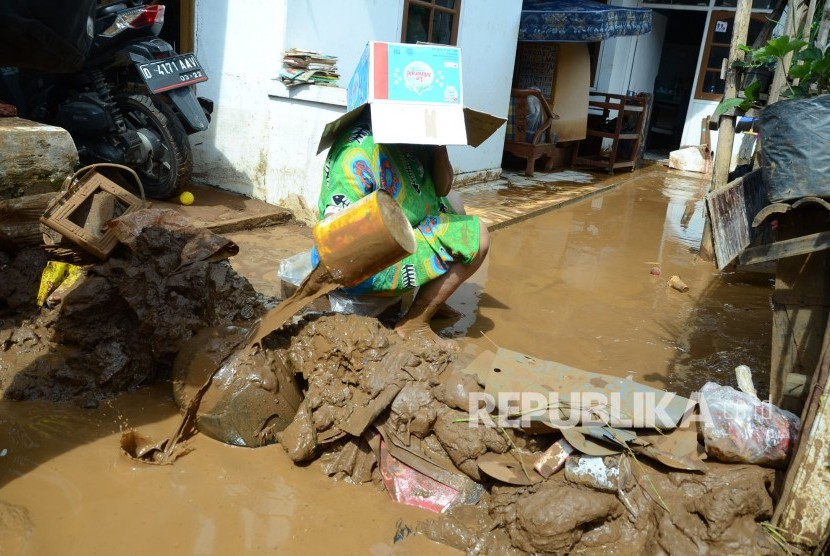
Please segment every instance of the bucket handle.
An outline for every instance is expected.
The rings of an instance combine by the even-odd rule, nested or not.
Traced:
[[[137,185],[143,202],[146,202],[145,193],[140,179],[137,174],[133,169],[123,165],[111,163],[96,163],[82,167],[64,180],[63,187],[69,192],[78,187],[78,183],[80,183],[80,178],[87,173],[95,170],[96,168],[107,167],[128,171],[134,179]]]

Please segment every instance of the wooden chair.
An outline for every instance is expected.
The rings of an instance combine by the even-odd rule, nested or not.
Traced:
[[[639,164],[640,146],[649,99],[642,96],[630,96],[599,92],[590,92],[589,97],[589,112],[586,139],[575,143],[572,156],[572,167],[585,166],[603,168],[612,175],[616,169],[624,168],[634,169]],[[610,149],[603,150],[603,139],[610,139]]]
[[[512,113],[508,118],[508,126],[505,143],[504,151],[513,155],[527,160],[525,175],[533,177],[536,161],[541,157],[545,157],[544,169],[549,172],[553,167],[557,136],[552,130],[552,122],[560,117],[551,110],[547,101],[540,91],[533,89],[515,89],[511,89],[511,103]],[[528,130],[528,116],[531,112],[529,105],[537,100],[542,112],[538,127],[534,130]]]

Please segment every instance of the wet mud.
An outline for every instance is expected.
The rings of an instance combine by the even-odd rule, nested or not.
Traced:
[[[351,316],[324,316],[299,324],[283,356],[307,380],[307,396],[292,424],[277,437],[292,462],[305,462],[324,454],[322,467],[327,474],[357,482],[379,482],[371,446],[372,421],[384,438],[395,438],[443,463],[446,472],[464,475],[487,486],[488,491],[477,504],[478,510],[458,507],[439,519],[422,525],[420,531],[429,538],[472,553],[495,554],[505,552],[552,554],[590,552],[693,554],[697,553],[776,554],[776,547],[757,522],[771,518],[773,470],[752,466],[709,463],[705,473],[679,473],[624,454],[603,458],[613,480],[606,485],[578,471],[578,464],[530,487],[507,486],[481,473],[481,462],[494,454],[507,454],[531,463],[558,437],[557,433],[530,436],[521,431],[469,426],[468,413],[446,406],[447,392],[461,387],[480,388],[477,377],[459,378],[465,361],[455,361],[453,355],[413,345],[381,326],[375,319]],[[390,387],[396,394],[387,398]]]
[[[0,318],[0,394],[9,399],[47,399],[55,401],[75,401],[89,407],[117,393],[135,389],[157,378],[168,376],[174,359],[182,345],[201,329],[213,325],[250,321],[262,311],[267,299],[256,293],[247,281],[233,270],[226,260],[210,260],[210,252],[198,250],[186,233],[154,227],[147,229],[136,238],[131,250],[125,249],[105,263],[92,265],[54,309],[34,308],[40,275],[47,258],[38,250],[29,250],[16,254],[3,274],[3,298],[6,316]]]
[[[136,429],[148,438],[163,438],[182,421],[166,382],[111,400],[118,387],[130,389],[164,373],[181,347],[205,327],[243,322],[246,331],[265,303],[225,262],[198,262],[184,266],[151,253],[110,261],[80,285],[97,278],[72,317],[105,340],[113,338],[130,359],[135,348],[139,374],[113,372],[109,381],[82,340],[69,334],[62,345],[40,311],[33,311],[23,327],[3,323],[0,342],[18,361],[54,358],[74,382],[60,383],[61,372],[44,370],[45,382],[24,365],[16,396],[101,401],[96,411],[36,402],[20,404],[0,399],[0,449],[9,448],[0,470],[0,506],[23,509],[0,519],[29,534],[24,546],[32,553],[68,553],[86,553],[123,551],[124,523],[130,523],[129,537],[142,539],[141,551],[211,553],[249,552],[454,553],[454,549],[476,554],[569,553],[774,554],[774,548],[757,522],[770,518],[771,472],[760,467],[707,463],[708,473],[679,473],[643,460],[611,458],[619,476],[616,490],[600,491],[560,472],[537,484],[511,487],[483,476],[478,462],[489,455],[521,456],[528,464],[558,438],[555,434],[530,435],[466,425],[467,393],[483,388],[478,377],[462,372],[476,351],[497,345],[585,369],[624,376],[687,394],[711,379],[730,385],[736,363],[749,364],[762,396],[769,355],[769,281],[765,275],[717,274],[709,263],[695,263],[693,251],[701,213],[703,181],[661,172],[609,194],[496,231],[487,265],[450,303],[464,315],[443,328],[444,335],[467,335],[465,352],[450,355],[425,342],[405,341],[373,318],[309,315],[266,337],[240,383],[228,384],[231,391],[274,392],[274,368],[295,372],[305,397],[275,445],[243,451],[198,434],[187,447],[193,451],[170,466],[143,466],[132,461],[119,450],[120,432]],[[441,516],[391,502],[383,493],[375,448],[380,434],[388,446],[423,453],[460,492],[477,479],[488,487],[473,505],[457,505]],[[203,407],[221,416],[241,415],[239,439],[262,438],[269,425],[261,416],[280,414],[265,400],[235,406],[218,391],[206,394]],[[65,364],[64,352],[88,356],[89,369]],[[199,384],[186,381],[177,383],[179,403]],[[690,289],[681,293],[666,284],[678,274]],[[93,303],[93,289],[107,301],[102,306]],[[150,340],[170,343],[157,349]],[[20,277],[19,288],[32,286]]]

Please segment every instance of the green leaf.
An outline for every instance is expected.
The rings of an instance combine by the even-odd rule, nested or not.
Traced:
[[[769,40],[765,46],[756,50],[753,56],[761,57],[766,56],[774,56],[780,59],[790,52],[798,51],[809,43],[801,39],[791,37],[787,35],[782,36]]]
[[[727,111],[733,108],[739,109],[745,111],[749,109],[751,105],[751,100],[736,97],[734,98],[724,100],[718,105],[713,114],[713,118],[718,118]]]
[[[790,68],[788,75],[790,78],[802,80],[809,77],[812,73],[812,63],[808,62],[800,64],[793,63]]]
[[[793,60],[796,61],[812,61],[821,60],[823,56],[822,50],[814,46],[803,49],[795,54]]]
[[[761,81],[754,81],[744,89],[744,97],[746,102],[750,105],[758,101],[759,99],[761,87]],[[750,107],[746,106],[743,110],[744,111]]]

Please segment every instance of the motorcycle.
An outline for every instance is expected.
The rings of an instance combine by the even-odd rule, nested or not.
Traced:
[[[140,176],[146,196],[163,200],[174,195],[189,183],[193,164],[188,135],[208,129],[213,102],[195,95],[193,85],[208,80],[194,53],[179,55],[168,43],[158,37],[164,21],[164,5],[148,5],[144,0],[123,0],[95,8],[92,43],[82,69],[70,74],[47,73],[12,67],[0,68],[0,98],[17,106],[20,117],[61,127],[69,131],[76,145],[81,163],[111,162],[128,166]]]

